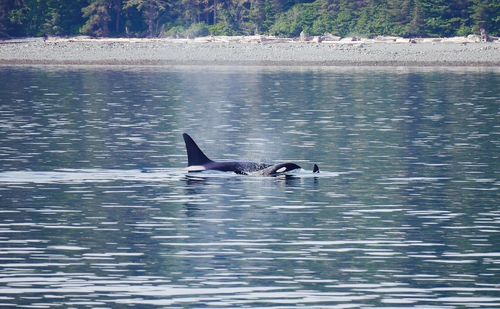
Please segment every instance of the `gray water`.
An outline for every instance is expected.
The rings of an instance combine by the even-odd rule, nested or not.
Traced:
[[[0,306],[30,308],[121,308],[125,307],[212,308],[256,307],[277,308],[500,308],[500,209],[499,205],[500,81],[499,71],[360,69],[193,68],[133,69],[0,68]],[[187,174],[182,132],[189,132],[210,158],[225,160],[241,159],[274,163],[293,160],[305,169],[286,177],[256,177],[219,173]],[[314,162],[322,168],[319,176],[310,173]]]

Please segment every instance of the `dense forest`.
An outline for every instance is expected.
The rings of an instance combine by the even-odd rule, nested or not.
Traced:
[[[297,36],[303,31],[310,35],[322,35],[326,33],[341,36],[361,36],[392,35],[408,37],[435,37],[460,36],[476,33],[483,29],[493,36],[500,36],[500,0],[318,0],[314,1],[302,0],[0,0],[0,38],[51,35],[63,36],[84,34],[100,37],[121,37],[125,36],[152,37],[164,36],[189,37],[209,35],[237,35],[268,34],[287,37]]]

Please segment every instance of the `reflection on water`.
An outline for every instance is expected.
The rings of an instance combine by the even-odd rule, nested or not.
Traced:
[[[205,307],[346,308],[373,307],[500,308],[499,280],[500,244],[499,172],[499,76],[497,72],[423,71],[394,72],[390,71],[239,70],[173,69],[149,70],[51,70],[3,68],[0,75],[0,299],[0,305],[39,308]],[[185,153],[181,133],[189,131],[211,158],[274,162],[296,161],[307,169],[290,177],[266,178],[216,173],[185,175]],[[313,176],[309,170],[317,161],[323,173]]]

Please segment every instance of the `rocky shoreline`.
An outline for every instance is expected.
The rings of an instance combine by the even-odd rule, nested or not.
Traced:
[[[45,40],[40,38],[9,40],[0,41],[0,65],[205,65],[296,66],[391,66],[500,67],[500,41],[496,38],[491,42],[482,42],[475,36],[437,39],[433,38],[411,39],[392,37],[380,37],[373,39],[322,37],[295,39],[287,39],[265,36],[247,36],[245,37],[206,37],[191,39],[179,39],[161,38],[147,39],[125,38],[109,38],[97,39],[86,37],[60,38],[49,38]]]

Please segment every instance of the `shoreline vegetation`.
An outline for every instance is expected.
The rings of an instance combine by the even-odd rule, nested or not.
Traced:
[[[437,38],[406,38],[390,36],[380,36],[372,38],[325,36],[290,38],[282,38],[273,36],[255,35],[253,36],[208,36],[191,39],[173,38],[94,38],[87,36],[11,39],[0,41],[0,65],[108,65],[138,65],[167,66],[171,65],[236,66],[317,66],[321,67],[352,66],[429,67],[433,66],[450,67],[488,67],[496,69],[500,66],[500,39],[494,37],[488,42],[482,42],[480,36],[474,35],[463,37]]]
[[[32,0],[0,0],[0,38],[39,37],[46,35],[64,36],[89,35],[97,37],[178,37],[252,35],[259,34],[286,37],[297,37],[302,33],[310,35],[322,35],[327,33],[343,37],[356,36],[373,37],[381,35],[391,35],[405,37],[442,37],[465,36],[472,34],[479,34],[487,36],[500,36],[500,3],[496,0],[224,0],[52,0],[48,1]]]
[[[207,65],[354,66],[466,66],[499,67],[500,5],[498,0],[260,0],[52,0],[0,0],[0,39],[0,65],[7,65]]]

